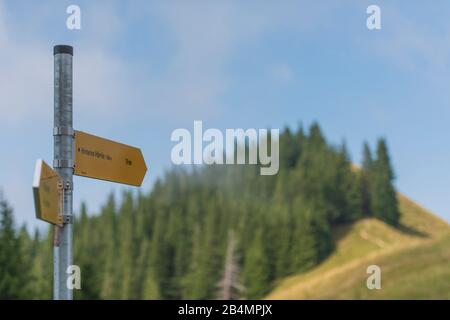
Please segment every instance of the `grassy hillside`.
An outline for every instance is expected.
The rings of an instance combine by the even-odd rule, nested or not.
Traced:
[[[364,219],[354,224],[340,227],[334,233],[337,243],[336,251],[320,265],[306,273],[285,278],[277,284],[274,290],[268,295],[266,299],[450,299],[450,226],[403,195],[399,195],[400,208],[402,215],[401,227],[397,229],[391,227],[375,219]],[[382,290],[369,290],[366,286],[366,280],[368,276],[366,269],[370,264],[375,264],[381,267]]]

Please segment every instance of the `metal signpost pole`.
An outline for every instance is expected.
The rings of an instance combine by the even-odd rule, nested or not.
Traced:
[[[68,267],[72,265],[72,244],[73,232],[72,228],[73,216],[73,186],[74,156],[74,140],[72,102],[73,80],[72,69],[73,47],[65,45],[58,45],[54,47],[54,125],[53,133],[54,137],[54,160],[53,167],[63,179],[61,208],[63,217],[63,227],[55,227],[54,256],[54,300],[72,300],[73,296],[72,290],[67,285],[68,274],[67,273]]]

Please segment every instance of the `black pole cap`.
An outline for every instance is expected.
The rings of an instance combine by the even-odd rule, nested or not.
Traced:
[[[68,45],[55,45],[53,49],[53,53],[54,55],[59,54],[66,53],[64,54],[69,54],[73,56],[73,47]]]

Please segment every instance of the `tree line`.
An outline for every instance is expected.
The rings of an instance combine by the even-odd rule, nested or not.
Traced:
[[[309,270],[326,258],[334,249],[332,230],[336,225],[353,222],[366,217],[375,217],[394,226],[398,225],[400,216],[393,182],[394,176],[385,139],[378,139],[374,154],[366,142],[363,147],[363,159],[361,167],[353,166],[344,143],[336,146],[327,142],[318,124],[314,124],[306,131],[301,127],[294,131],[286,128],[280,136],[280,170],[276,176],[259,176],[259,165],[214,165],[191,169],[171,169],[158,179],[149,193],[125,191],[119,200],[112,193],[98,214],[92,216],[84,203],[76,217],[74,228],[74,261],[81,269],[81,290],[74,290],[75,299],[257,299],[269,292],[276,280],[289,275]],[[12,210],[5,199],[0,196],[0,299],[52,299],[52,231],[30,234],[25,227],[18,229],[14,226]]]

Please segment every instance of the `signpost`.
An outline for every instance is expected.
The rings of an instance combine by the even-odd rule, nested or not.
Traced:
[[[147,169],[145,162],[140,149],[99,137],[79,131],[75,131],[75,175],[93,178],[137,186],[141,185]]]
[[[38,159],[36,163],[33,185],[33,192],[35,205],[36,217],[52,224],[61,226],[63,221],[62,218],[60,204],[60,191],[62,184],[62,180],[56,171],[55,171],[42,160]]]
[[[147,168],[140,149],[102,138],[73,129],[73,107],[72,103],[73,81],[72,69],[73,47],[65,45],[56,45],[54,49],[54,152],[53,169],[41,160],[37,161],[33,186],[33,191],[37,218],[46,221],[55,225],[54,230],[53,259],[54,263],[53,278],[53,295],[55,300],[73,300],[73,293],[68,281],[73,259],[72,246],[73,232],[72,228],[73,218],[73,175],[106,180],[140,187],[144,178]]]
[[[54,299],[73,300],[73,293],[67,284],[68,276],[67,271],[72,264],[73,258],[72,248],[73,232],[73,163],[73,115],[72,108],[73,76],[72,71],[73,49],[71,46],[62,45],[54,46],[54,126],[53,130],[54,140],[54,156],[53,167],[63,179],[61,203],[62,203],[63,226],[54,228],[54,294]]]

